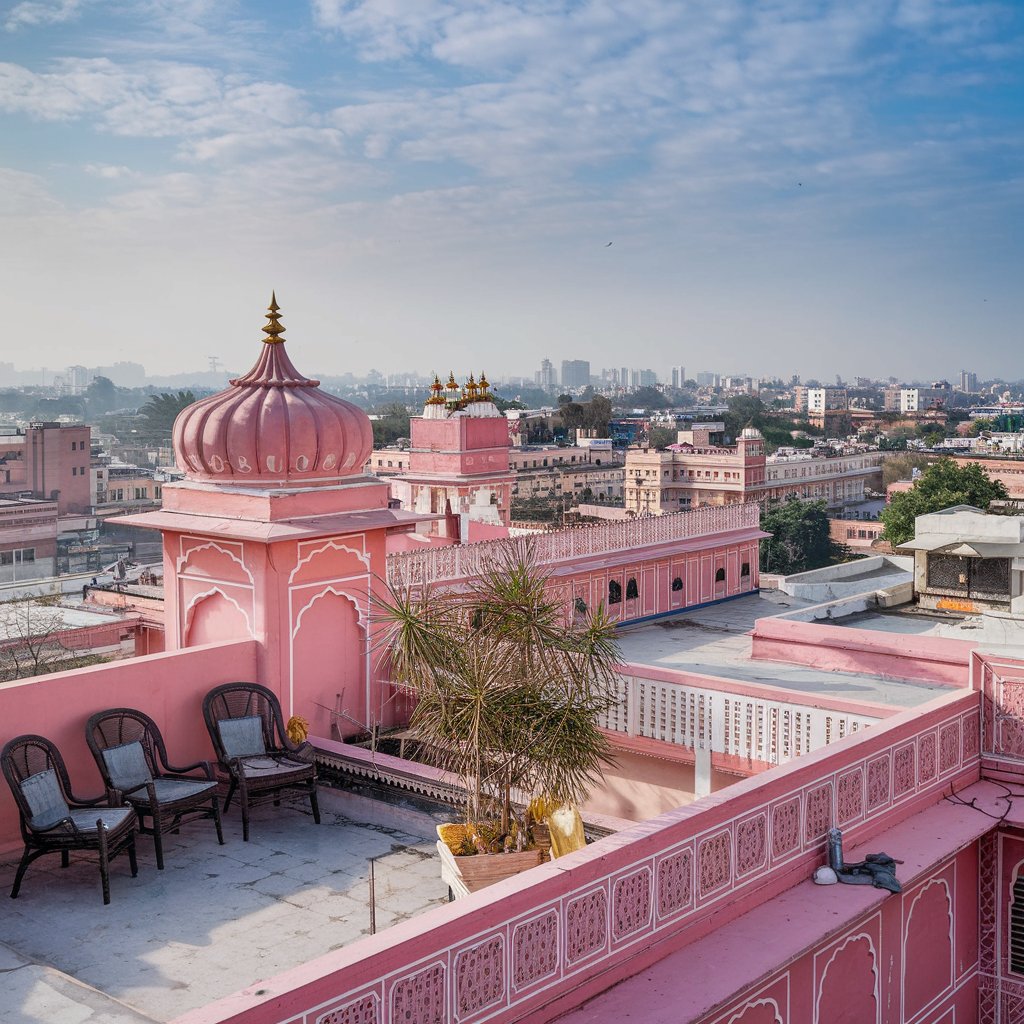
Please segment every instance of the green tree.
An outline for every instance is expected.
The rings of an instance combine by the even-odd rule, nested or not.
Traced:
[[[577,610],[568,620],[528,542],[508,542],[468,589],[390,587],[388,596],[378,601],[375,617],[382,626],[381,647],[389,651],[393,680],[413,691],[417,699],[409,730],[432,763],[458,776],[465,786],[467,822],[500,817],[502,833],[508,835],[514,795],[582,802],[604,763],[611,760],[610,745],[598,725],[599,716],[616,702],[613,689],[619,658],[614,625],[602,608]]]
[[[190,390],[173,393],[163,393],[151,396],[138,412],[146,419],[145,435],[157,442],[170,438],[174,421],[181,411],[196,401],[196,395]]]
[[[773,535],[760,541],[760,571],[785,575],[811,570],[849,559],[848,548],[831,540],[826,506],[823,500],[807,502],[792,498],[768,509],[761,517],[761,528]]]
[[[609,432],[609,426],[612,415],[612,404],[605,396],[594,396],[586,405],[584,411],[584,425],[587,429],[594,430],[597,437],[607,437]]]
[[[662,426],[652,426],[648,432],[648,441],[652,449],[664,449],[669,445],[675,443],[677,439],[677,431],[671,428]]]
[[[991,479],[982,467],[976,462],[959,463],[951,458],[941,458],[924,472],[909,491],[893,495],[891,502],[879,515],[884,527],[882,538],[896,547],[909,540],[915,535],[915,517],[958,505],[968,505],[985,510],[993,500],[1008,498],[1007,490],[1001,481]]]
[[[411,418],[407,407],[400,403],[394,402],[382,406],[378,411],[379,419],[373,420],[372,425],[375,447],[382,447],[393,444],[400,438],[409,438],[411,428]]]
[[[934,456],[917,453],[906,452],[887,456],[882,463],[882,481],[884,489],[893,482],[913,479],[914,469],[924,471],[934,460]]]

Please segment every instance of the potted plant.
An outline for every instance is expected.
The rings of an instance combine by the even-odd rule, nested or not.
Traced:
[[[462,587],[392,587],[378,605],[377,620],[383,624],[382,641],[388,648],[392,680],[408,689],[417,699],[408,731],[419,743],[423,759],[459,777],[466,796],[460,828],[438,829],[466,888],[471,890],[541,862],[531,815],[524,805],[538,796],[548,804],[582,803],[603,763],[611,761],[609,742],[598,726],[599,715],[615,703],[612,686],[619,660],[613,624],[601,606],[583,615],[564,610],[528,541],[507,541],[474,581]]]

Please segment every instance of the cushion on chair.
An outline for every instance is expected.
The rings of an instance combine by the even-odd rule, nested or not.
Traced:
[[[169,805],[179,801],[198,796],[203,793],[211,793],[217,788],[217,782],[197,779],[193,780],[158,778],[153,781],[157,804]],[[128,795],[127,799],[140,806],[149,806],[148,790],[139,790]]]
[[[31,823],[37,827],[45,827],[69,815],[69,808],[62,792],[56,772],[51,768],[30,776],[23,781],[20,787],[31,812]]]
[[[236,718],[219,720],[218,727],[225,753],[228,758],[265,755],[266,749],[263,732],[263,725],[261,716],[248,716]]]
[[[98,807],[94,808],[82,808],[71,810],[69,815],[77,828],[83,832],[96,831],[97,818],[101,820],[106,829],[112,830],[123,824],[126,818],[134,813],[133,808],[121,808]]]
[[[114,786],[120,790],[131,790],[153,779],[141,742],[135,741],[103,749],[102,755],[108,773]]]

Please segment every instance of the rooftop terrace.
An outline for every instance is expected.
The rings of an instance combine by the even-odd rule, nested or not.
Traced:
[[[911,707],[927,701],[946,689],[942,684],[894,680],[878,673],[837,671],[751,659],[751,632],[757,619],[811,607],[813,603],[776,592],[766,591],[683,613],[665,619],[624,629],[618,636],[623,658],[628,664],[694,672],[747,683],[755,683],[804,695],[810,694],[837,699]],[[897,621],[876,613],[865,613],[858,625],[873,630],[875,619],[894,626]],[[917,619],[901,616],[909,625],[907,632],[916,632]]]
[[[5,904],[0,920],[0,972],[3,976],[0,1018],[5,1024],[163,1022],[370,935],[369,858],[375,858],[376,924],[378,931],[447,901],[447,890],[440,878],[426,816],[422,835],[347,820],[330,790],[321,786],[322,825],[315,825],[307,809],[262,807],[254,811],[250,842],[243,842],[237,806],[224,818],[225,846],[220,847],[208,822],[192,822],[178,835],[165,836],[166,870],[156,871],[151,838],[139,838],[139,877],[131,879],[126,856],[117,858],[111,865],[111,905],[103,908],[95,857],[73,855],[70,869],[61,870],[58,856],[45,857],[30,866],[17,901],[6,899],[17,861],[0,864],[0,888]]]

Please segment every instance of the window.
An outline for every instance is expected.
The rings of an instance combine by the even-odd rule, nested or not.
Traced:
[[[716,570],[715,577],[715,582],[717,583],[725,581],[726,575],[724,568],[720,568]]]
[[[71,450],[76,452],[77,448],[77,443],[78,442],[72,441],[71,446]]]
[[[1017,877],[1013,884],[1013,897],[1011,907],[1010,936],[1010,970],[1019,974],[1024,974],[1024,874]]]
[[[585,601],[581,596],[577,596],[574,601],[574,609],[576,613],[583,615],[587,613],[588,609]]]
[[[147,497],[146,489],[143,487],[134,487],[134,496],[135,500],[141,500]]]
[[[678,592],[683,590],[683,582],[681,578],[677,576],[672,580],[671,589],[674,592]]]
[[[749,577],[750,573],[750,567],[749,562],[743,562],[741,567],[741,571],[740,573],[741,577]]]
[[[638,586],[635,578],[631,577],[627,582],[626,593],[626,600],[634,600],[638,598]]]
[[[610,580],[608,587],[608,601],[609,605],[621,603],[622,597],[622,589],[620,583],[615,580]]]
[[[73,476],[77,476],[77,467],[72,467],[72,474]]]

